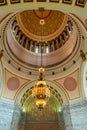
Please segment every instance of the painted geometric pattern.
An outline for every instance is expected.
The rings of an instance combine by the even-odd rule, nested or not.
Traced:
[[[72,0],[62,0],[62,2],[64,4],[72,4],[74,1],[74,5],[82,7],[85,7],[87,1],[85,0],[74,0],[76,1]],[[7,4],[9,0],[0,0],[0,6],[5,5]],[[10,0],[11,5],[12,4],[21,3],[22,0]],[[49,0],[49,2],[55,2],[60,3],[61,1],[61,0]],[[47,0],[35,0],[38,2],[47,2]],[[23,2],[33,2],[33,0],[23,0]]]
[[[27,82],[31,80],[29,80],[25,79],[16,75],[12,73],[6,69],[3,71],[5,72],[4,77],[5,80],[4,87],[2,95],[4,98],[13,99],[14,99],[16,94],[18,94],[19,91],[18,90],[22,88],[20,87],[23,87],[27,84],[25,83],[29,83]]]
[[[58,119],[57,114],[58,104],[55,99],[56,98],[50,97],[50,98],[47,103],[43,110],[39,110],[36,105],[34,99],[31,97],[33,96],[29,97],[23,107],[26,107],[27,116],[26,117],[27,123],[34,122],[44,122],[44,123],[48,121],[49,122],[54,122],[55,123]]]
[[[79,79],[78,74],[79,76],[79,69],[78,69],[70,75],[67,76],[67,77],[55,80],[57,81],[55,82],[58,82],[61,88],[62,86],[63,90],[64,88],[65,94],[66,92],[69,99],[70,100],[80,98],[82,93],[81,92],[81,88]]]
[[[59,92],[58,94],[58,91],[52,87],[48,85],[47,86],[50,90],[51,94],[54,95],[58,102],[59,102],[60,106],[64,105],[63,104],[63,100],[60,94]],[[27,98],[32,94],[32,89],[35,87],[33,86],[25,92],[21,100],[21,105],[23,106]]]
[[[19,79],[15,77],[10,77],[12,78],[9,78],[7,82],[7,86],[9,90],[13,90],[13,91],[19,88],[20,87],[20,83]]]
[[[68,91],[72,91],[76,89],[77,84],[75,79],[72,77],[67,77],[64,81],[64,86]]]

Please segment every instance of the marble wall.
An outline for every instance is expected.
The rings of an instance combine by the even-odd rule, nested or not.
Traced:
[[[14,102],[9,102],[9,101],[4,99],[0,99],[0,130],[18,130],[18,124],[20,117],[20,109],[19,105],[12,103]]]
[[[71,117],[73,128],[73,130],[87,130],[87,100],[86,99],[81,101],[80,101],[74,104],[70,105],[70,111]]]
[[[63,111],[60,113],[58,113],[58,118],[57,122],[53,123],[45,123],[45,124],[43,127],[43,123],[41,124],[40,122],[35,123],[35,125],[30,122],[31,121],[27,122],[26,121],[26,113],[22,113],[20,105],[16,104],[18,103],[9,102],[9,101],[4,99],[0,99],[0,130],[24,130],[26,126],[26,130],[29,129],[33,130],[34,129],[36,130],[36,125],[38,129],[38,130],[40,129],[40,125],[43,130],[44,130],[44,126],[45,126],[46,129],[45,130],[48,129],[53,130],[55,127],[55,130],[87,130],[87,101],[86,99],[82,100],[78,101],[80,102],[75,102],[71,104],[67,105],[63,107]]]
[[[21,109],[20,105],[16,104],[14,104],[14,106],[13,110],[14,108],[12,118],[10,129],[11,130],[18,130],[19,129],[19,125],[21,118]]]
[[[1,99],[0,100],[0,130],[10,130],[10,127],[13,113],[14,104],[5,100]]]
[[[76,102],[74,102],[68,105],[64,106],[63,111],[63,115],[66,128],[66,130],[87,130],[87,101],[85,98],[84,100],[80,100]]]
[[[71,117],[69,105],[65,105],[64,107],[63,105],[63,117],[65,124],[65,126],[66,130],[73,130],[73,127]]]

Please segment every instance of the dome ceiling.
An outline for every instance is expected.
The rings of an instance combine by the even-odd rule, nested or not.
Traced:
[[[40,9],[42,10],[36,10],[24,11],[20,13],[16,16],[17,22],[19,26],[23,32],[25,34],[29,37],[33,39],[34,40],[40,41],[41,39],[41,35],[43,35],[43,41],[53,40],[51,39],[53,39],[61,33],[65,27],[66,23],[67,23],[68,19],[67,15],[59,11],[49,10],[44,10]],[[43,34],[41,34],[42,29],[42,25],[40,24],[41,20],[44,20],[43,30]]]
[[[32,10],[34,11],[24,11],[20,13],[19,13],[14,17],[12,19],[12,23],[11,21],[8,25],[9,29],[7,31],[7,38],[9,47],[12,52],[19,60],[23,62],[27,65],[29,65],[33,67],[39,67],[41,62],[41,45],[43,49],[42,52],[44,53],[43,58],[43,64],[45,67],[46,68],[54,66],[59,64],[69,57],[72,53],[74,51],[74,47],[79,45],[75,43],[78,42],[77,35],[78,35],[77,32],[76,25],[74,25],[72,19],[68,15],[63,13],[59,11],[48,10],[42,11]],[[21,57],[20,58],[20,53],[23,56]],[[42,37],[41,33],[42,31],[43,35]],[[24,50],[27,49],[28,51]],[[44,14],[43,15],[43,16],[40,15]],[[72,43],[70,42],[71,40],[72,42]],[[21,45],[22,47],[22,48],[20,47]],[[30,53],[33,52],[32,54]],[[27,17],[28,15],[28,19]],[[55,56],[55,60],[54,58]]]
[[[47,83],[50,87],[51,86],[57,90],[58,92],[58,95],[55,90],[53,94],[57,99],[58,97],[58,101],[61,105],[68,102],[66,101],[68,100],[72,100],[81,97],[79,79],[78,81],[79,70],[77,70],[81,64],[80,52],[81,48],[83,50],[87,48],[86,43],[87,40],[86,35],[86,31],[84,23],[81,20],[81,18],[74,14],[66,13],[55,10],[45,10],[41,9],[37,10],[30,10],[12,13],[9,14],[2,20],[0,25],[1,29],[1,34],[0,41],[1,45],[0,48],[4,50],[4,55],[2,59],[5,75],[6,73],[5,80],[5,85],[3,93],[3,97],[7,97],[11,99],[16,99],[22,89],[26,93],[22,94],[21,93],[21,98],[18,98],[22,105],[25,103],[25,97],[27,100],[27,93],[28,91],[30,96],[30,90],[28,89],[36,83],[31,81],[38,79],[38,68],[40,67],[41,61],[41,46],[43,43],[43,65],[46,70],[45,73],[45,79],[47,79]],[[41,22],[43,22],[43,36],[41,36],[42,31],[42,27],[40,23]],[[9,96],[8,93],[13,93]],[[11,73],[7,71],[8,70],[12,71],[11,72]],[[16,76],[18,75],[21,77],[20,78]],[[30,80],[24,80],[24,78]]]
[[[81,27],[78,20],[73,16],[75,15],[65,13],[55,10],[44,10],[40,9],[38,10],[30,10],[19,12],[18,13],[9,15],[6,20],[6,24],[3,31],[3,47],[6,53],[6,56],[4,53],[5,58],[12,67],[26,74],[26,73],[32,75],[36,76],[38,73],[38,69],[41,65],[41,46],[42,44],[43,52],[43,65],[46,69],[47,76],[48,75],[54,75],[56,71],[57,75],[58,74],[65,71],[67,67],[67,70],[71,67],[78,61],[79,57],[79,51],[82,46],[82,40],[80,36]],[[43,26],[43,30],[42,30],[42,26],[39,22],[44,22]],[[44,31],[43,32],[43,36],[41,36],[41,31]],[[61,67],[60,68],[60,69],[57,68]]]

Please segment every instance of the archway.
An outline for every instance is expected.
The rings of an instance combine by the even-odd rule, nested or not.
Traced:
[[[45,108],[41,111],[39,110],[35,104],[34,100],[32,96],[32,90],[34,87],[36,82],[34,82],[36,81],[32,82],[26,86],[21,90],[16,99],[16,102],[20,103],[20,104],[22,108],[22,114],[20,120],[19,126],[19,130],[24,129],[29,130],[27,129],[34,130],[40,130],[40,129],[44,130],[48,129],[46,130],[53,130],[53,129],[57,130],[61,130],[65,129],[65,125],[63,117],[63,110],[62,112],[63,104],[65,104],[67,102],[68,104],[68,100],[66,94],[62,91],[58,85],[53,82],[49,81],[46,81],[47,85],[49,88],[51,92],[51,96]]]

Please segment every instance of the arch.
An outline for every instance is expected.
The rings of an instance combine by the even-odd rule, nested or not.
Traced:
[[[26,115],[26,119],[29,121],[33,120],[31,121],[33,122],[37,122],[37,121],[41,122],[45,121],[44,122],[50,121],[48,122],[52,121],[50,122],[56,122],[58,119],[58,115],[57,114],[59,111],[59,107],[60,107],[57,100],[56,99],[53,95],[52,95],[47,103],[47,105],[45,106],[43,110],[38,110],[38,109],[35,103],[33,98],[31,97],[33,96],[28,97],[26,101],[23,106],[23,112],[24,112],[28,113]]]
[[[61,103],[59,104],[65,105],[63,104],[68,104],[68,97],[67,93],[62,90],[60,86],[59,86],[53,82],[52,81],[48,81],[46,80],[47,85],[51,91],[51,94],[55,95],[56,99],[58,96],[60,99],[57,100],[59,101],[60,100]],[[32,90],[36,83],[36,81],[32,81],[32,82],[28,84],[23,88],[20,90],[19,91],[16,95],[15,100],[15,102],[19,102],[17,103],[21,104],[21,99],[22,101],[23,96],[25,96],[24,98],[26,98],[25,93],[26,94],[31,95]],[[52,91],[53,88],[53,93]]]
[[[84,97],[82,98],[87,98],[87,61],[85,62],[83,62],[81,66],[81,74],[80,72],[81,76],[80,74],[81,83],[82,93]]]

